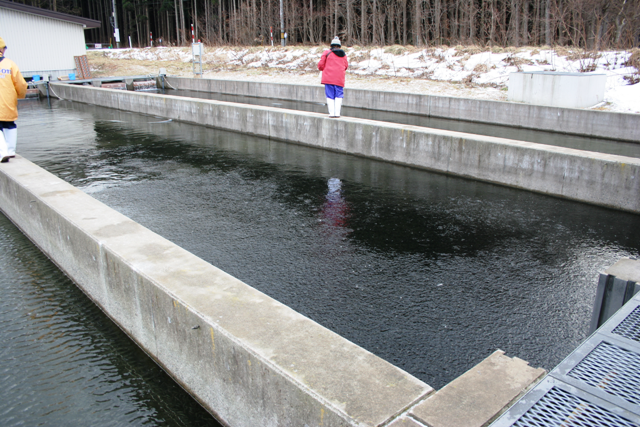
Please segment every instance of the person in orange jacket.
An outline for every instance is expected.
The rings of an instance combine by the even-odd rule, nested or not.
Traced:
[[[17,126],[15,122],[18,117],[18,99],[25,98],[27,88],[27,84],[18,67],[14,62],[4,56],[7,49],[5,41],[0,37],[0,129],[2,130],[0,140],[0,163],[8,162],[10,158],[15,157],[15,152],[17,140]]]
[[[340,112],[343,99],[343,91],[345,84],[345,77],[348,66],[348,62],[346,54],[341,48],[341,44],[340,40],[337,36],[331,41],[330,50],[325,50],[322,55],[318,64],[318,68],[322,73],[322,78],[321,82],[325,87],[325,92],[329,113],[329,117],[335,118],[340,117]]]

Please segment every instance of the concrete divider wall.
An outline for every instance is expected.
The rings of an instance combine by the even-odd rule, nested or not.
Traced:
[[[166,81],[172,86],[179,89],[229,94],[233,95],[250,96],[310,102],[320,102],[325,99],[324,86],[320,85],[314,86],[304,85],[271,83],[230,80],[204,79],[199,79],[176,77],[166,77]]]
[[[640,114],[632,114],[542,106],[519,103],[394,92],[386,92],[349,88],[347,84],[343,106],[351,107],[414,114],[452,119],[571,134],[636,142],[640,142]],[[166,79],[174,88],[190,90],[311,102],[322,102],[325,98],[323,85],[309,86],[302,85],[226,80],[171,77]]]
[[[223,102],[102,89],[54,83],[55,93],[65,99],[130,111],[160,116],[203,125],[369,157],[509,186],[633,212],[640,214],[640,159],[597,153],[491,137],[350,118],[330,119],[321,114]]]
[[[377,426],[386,423],[434,391],[431,387],[155,234],[21,157],[0,167],[0,209],[108,315],[180,384],[223,422],[232,426]]]

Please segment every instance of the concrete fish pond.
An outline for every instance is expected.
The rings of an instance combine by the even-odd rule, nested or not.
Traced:
[[[439,410],[428,406],[440,401],[445,408],[452,389],[445,385],[458,378],[466,391],[477,390],[472,368],[480,363],[500,387],[505,379],[519,385],[496,401],[488,413],[474,415],[477,420],[489,420],[541,375],[540,365],[548,370],[586,337],[598,272],[623,256],[638,255],[638,215],[349,155],[190,124],[80,103],[53,101],[51,110],[42,104],[22,113],[22,155],[40,166],[19,157],[2,170],[2,210],[151,356],[215,416],[231,425],[383,425],[408,419],[423,423]]]

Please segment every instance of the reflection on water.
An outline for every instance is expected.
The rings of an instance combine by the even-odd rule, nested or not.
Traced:
[[[35,104],[21,112],[21,154],[86,191],[103,202],[231,274],[432,385],[438,389],[498,349],[550,370],[586,337],[598,272],[624,256],[640,255],[640,216],[380,162],[175,122],[74,103],[55,101],[51,110]]]
[[[348,206],[341,193],[341,181],[337,178],[330,178],[328,181],[328,191],[325,202],[323,205],[320,216],[327,226],[338,229],[345,232],[345,235],[351,231],[347,228],[348,218]]]

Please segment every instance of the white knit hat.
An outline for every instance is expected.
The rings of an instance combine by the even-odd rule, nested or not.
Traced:
[[[340,46],[341,48],[341,42],[338,36],[335,36],[331,43],[332,47],[334,45]]]

